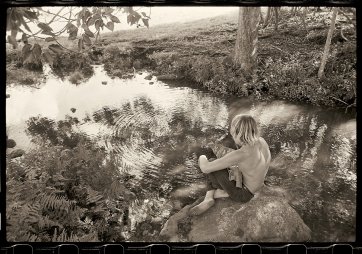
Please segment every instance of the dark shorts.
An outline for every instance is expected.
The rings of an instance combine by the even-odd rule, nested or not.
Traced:
[[[231,182],[229,179],[229,174],[227,169],[223,169],[221,170],[212,172],[208,174],[206,174],[209,180],[208,189],[208,190],[217,189],[221,189],[227,192],[230,198],[235,201],[242,202],[248,202],[254,195],[255,194],[251,193],[245,185],[242,185],[242,188],[236,187],[236,182],[232,180]]]
[[[208,184],[208,190],[217,189],[221,189],[227,192],[230,198],[235,201],[242,202],[247,202],[255,195],[249,191],[246,186],[242,185],[242,188],[236,187],[236,182],[232,180],[232,181],[229,180],[229,176],[228,169],[223,169],[221,170],[215,171],[208,174],[205,174],[209,181]],[[197,152],[198,157],[203,154],[207,157],[209,161],[216,159],[216,155],[213,152],[211,148],[205,147],[207,148],[201,148]]]

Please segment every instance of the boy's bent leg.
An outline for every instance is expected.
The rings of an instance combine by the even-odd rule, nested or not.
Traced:
[[[227,169],[216,171],[215,171],[211,173],[217,180],[219,184],[222,188],[229,196],[232,200],[240,202],[246,202],[250,200],[253,196],[253,195],[247,192],[244,188],[240,188],[236,187],[236,185],[234,181],[230,181],[229,179],[229,175]]]

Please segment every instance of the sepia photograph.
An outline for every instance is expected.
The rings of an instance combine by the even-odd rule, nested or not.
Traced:
[[[6,219],[6,242],[232,242],[236,243],[261,242],[311,243],[320,242],[356,242],[356,200],[357,184],[356,161],[356,74],[357,70],[356,7],[301,6],[45,6],[7,7],[6,40],[6,177],[6,210],[2,212]]]

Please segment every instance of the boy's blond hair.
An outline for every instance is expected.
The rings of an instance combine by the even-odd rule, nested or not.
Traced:
[[[252,116],[248,115],[239,114],[234,117],[231,123],[230,132],[235,142],[238,146],[242,146],[246,144],[251,145],[253,145],[255,141],[259,138],[259,132],[256,121],[255,120]]]

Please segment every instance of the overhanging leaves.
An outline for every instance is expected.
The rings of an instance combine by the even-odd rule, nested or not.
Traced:
[[[94,36],[93,32],[89,31],[91,30],[86,30],[85,33],[88,37],[90,37],[94,38]]]
[[[143,22],[146,27],[149,28],[149,20],[147,19],[142,19]]]
[[[114,30],[114,23],[112,22],[108,22],[106,25],[107,28],[112,31]]]
[[[116,23],[120,23],[120,21],[117,17],[113,15],[109,15],[110,18],[112,22]]]
[[[32,11],[29,11],[25,10],[24,13],[24,17],[28,18],[30,20],[34,19],[38,19],[37,13]]]
[[[51,36],[55,36],[56,35],[52,32],[48,30],[43,30],[42,33],[43,34]]]
[[[57,44],[52,44],[47,47],[53,52],[57,54],[62,52],[64,50]]]
[[[95,21],[95,27],[98,32],[99,30],[99,29],[103,23],[103,21],[98,19],[98,20]]]
[[[25,44],[22,49],[22,57],[24,61],[29,55],[30,53],[31,55],[31,47],[33,47],[29,44]]]
[[[53,37],[49,37],[45,38],[46,43],[47,42],[53,41],[57,40]]]
[[[112,12],[115,10],[110,7],[105,7],[104,10],[104,14],[108,15],[112,13]]]
[[[83,40],[84,44],[90,45],[92,43],[90,38],[85,34],[83,34]]]
[[[38,26],[40,28],[44,31],[52,31],[52,28],[47,24],[43,23],[39,23]]]
[[[28,38],[26,34],[24,32],[22,35],[22,42],[25,44],[29,43],[28,42]]]
[[[141,18],[141,15],[136,12],[132,10],[131,10],[127,17],[127,23],[132,25],[138,23],[138,22]]]
[[[40,45],[36,43],[37,44],[34,44],[32,51],[35,57],[36,58],[40,58],[42,51],[41,47]]]
[[[81,37],[78,41],[78,49],[80,52],[83,48],[83,40]]]
[[[50,64],[51,65],[53,65],[54,58],[53,57],[49,52],[44,52],[42,55],[46,62]]]

